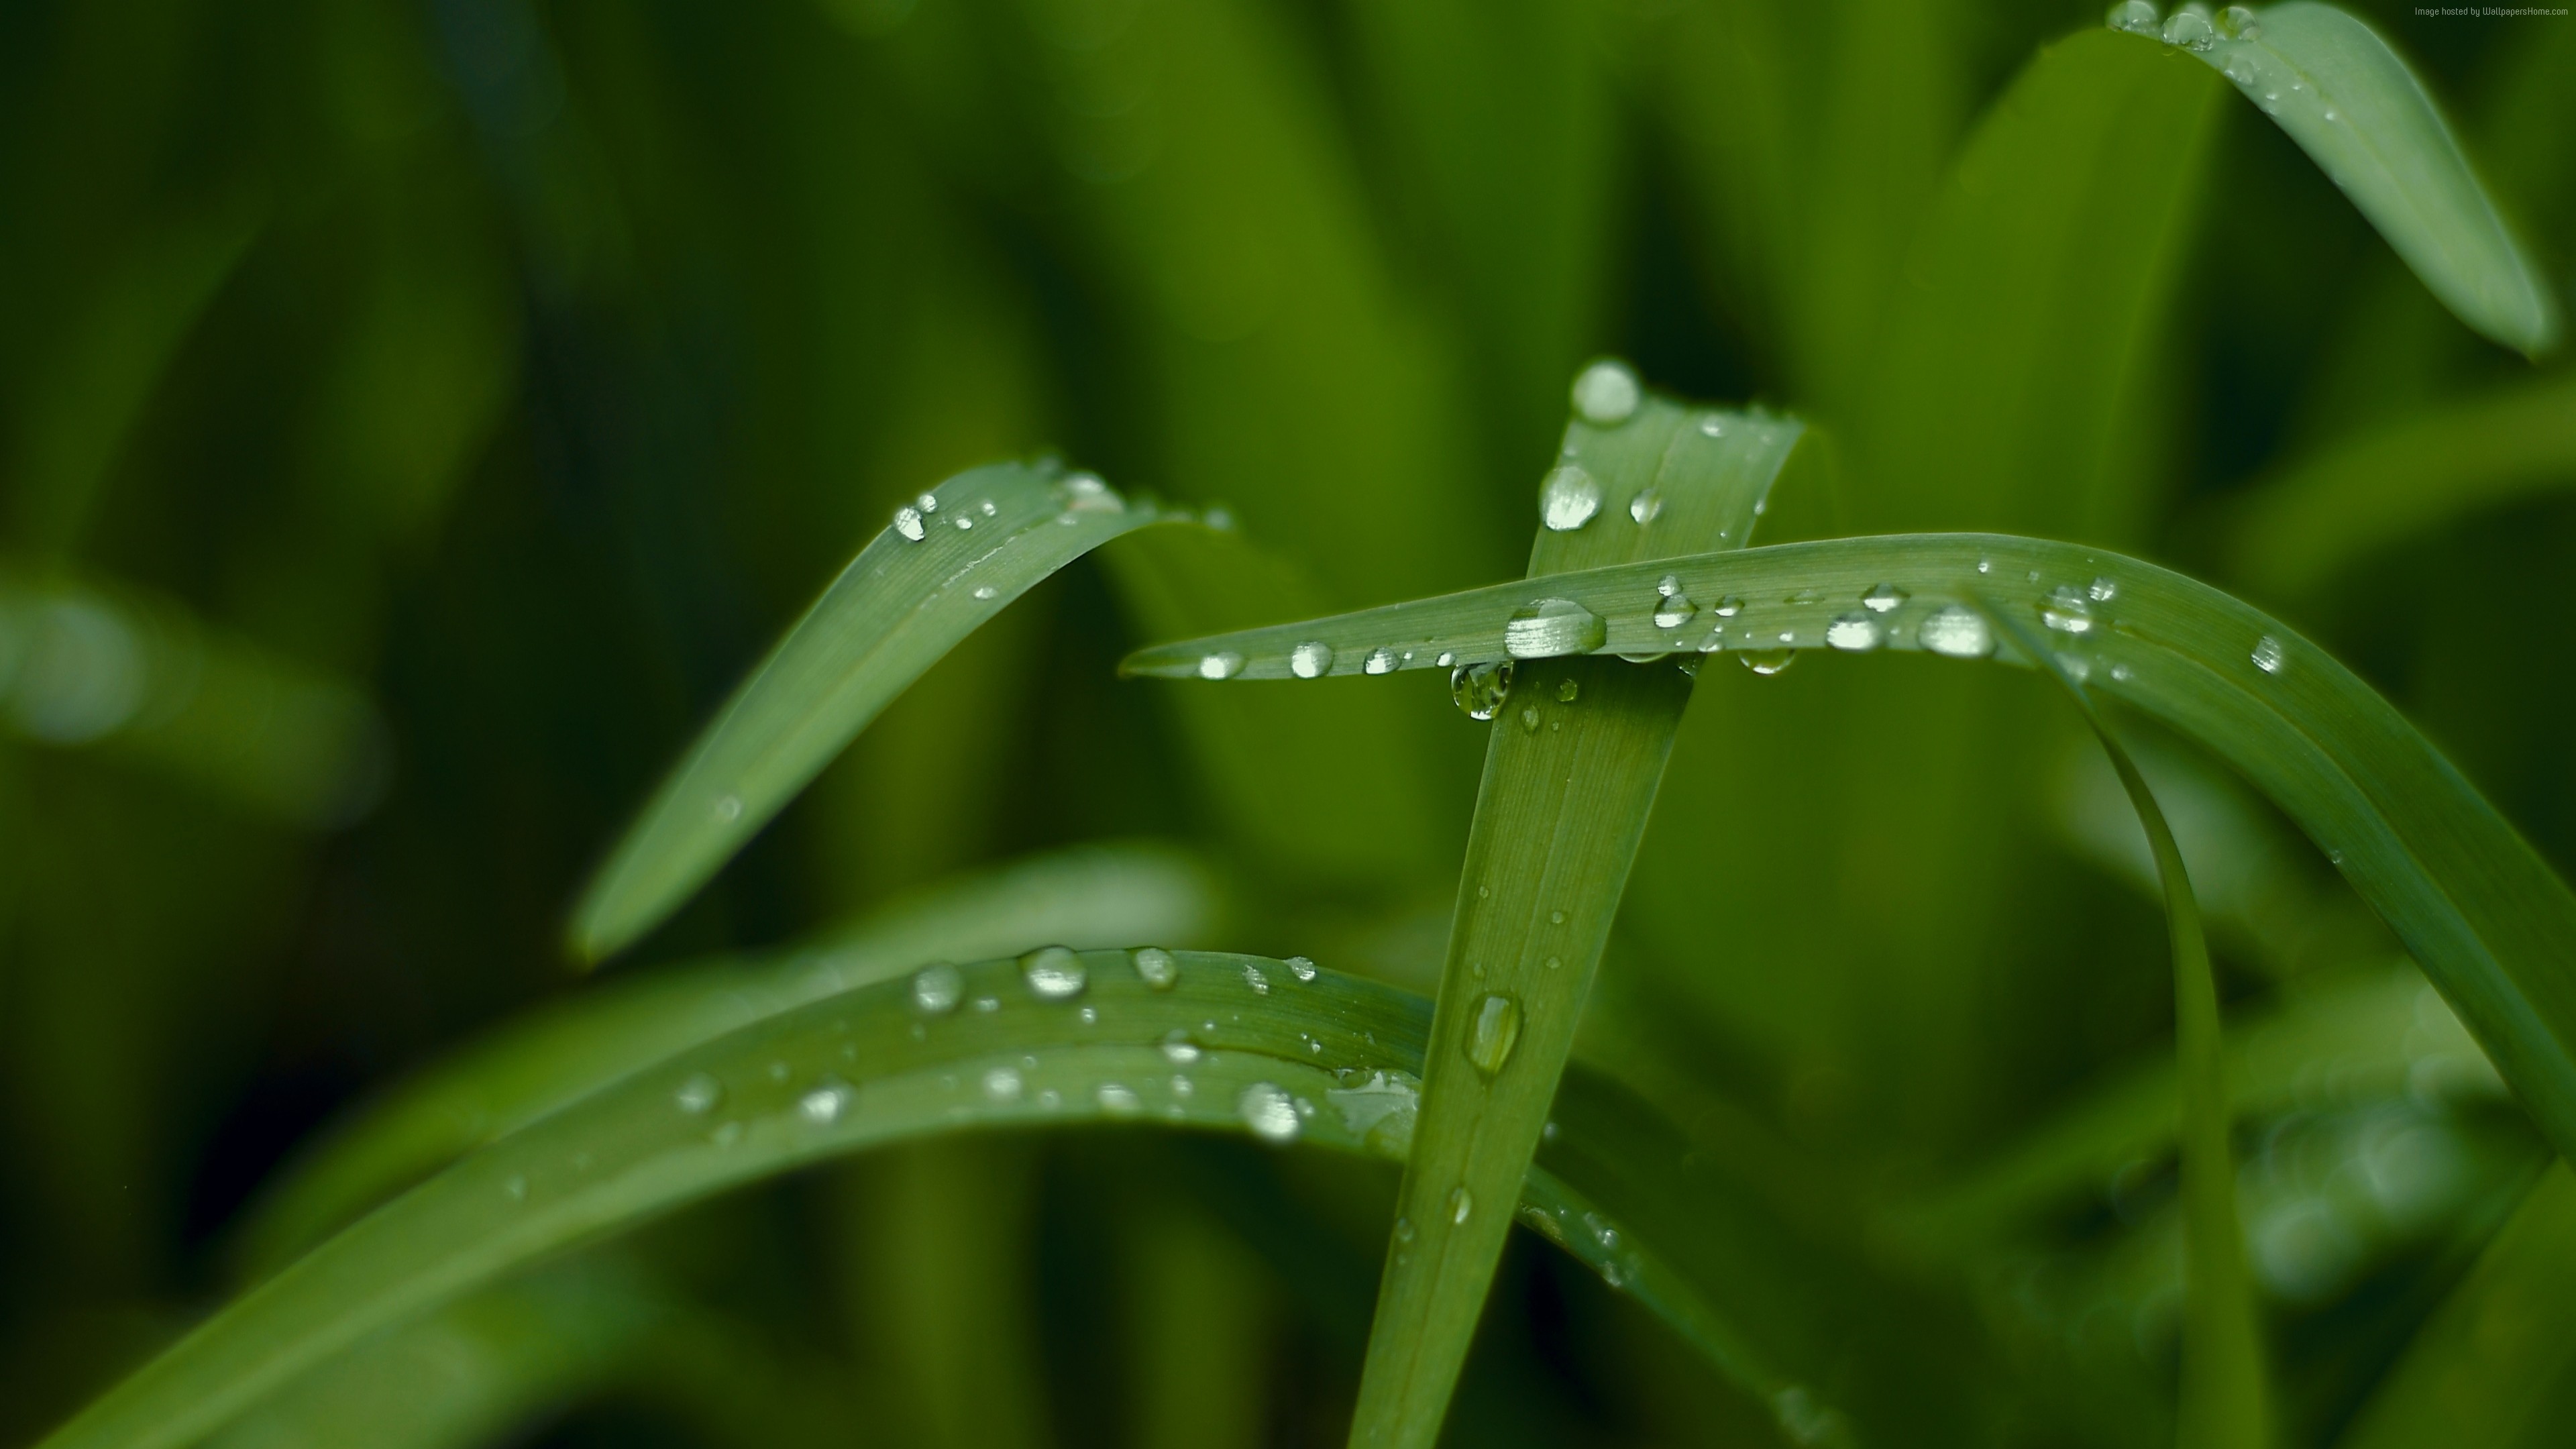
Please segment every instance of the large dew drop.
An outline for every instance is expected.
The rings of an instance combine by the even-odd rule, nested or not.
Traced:
[[[1157,947],[1142,947],[1132,952],[1130,959],[1138,975],[1150,989],[1160,992],[1172,990],[1177,985],[1177,960],[1170,951]]]
[[[1571,400],[1576,412],[1585,422],[1597,427],[1613,427],[1625,422],[1634,414],[1641,400],[1641,390],[1635,374],[1623,364],[1613,360],[1603,360],[1591,364],[1576,378],[1571,390]]]
[[[1663,501],[1658,490],[1650,486],[1636,495],[1629,503],[1628,511],[1632,521],[1641,526],[1651,522],[1661,513]]]
[[[1473,720],[1491,721],[1504,705],[1509,696],[1514,665],[1509,661],[1462,665],[1453,670],[1451,681],[1452,697],[1458,708]]]
[[[1322,677],[1330,672],[1335,652],[1326,644],[1320,641],[1308,641],[1296,645],[1291,653],[1290,662],[1291,672],[1299,679],[1312,679]]]
[[[1363,666],[1364,673],[1371,675],[1383,675],[1394,671],[1398,663],[1398,656],[1392,648],[1381,646],[1374,649],[1366,656]]]
[[[1876,649],[1883,640],[1883,630],[1877,618],[1868,612],[1852,611],[1839,615],[1828,624],[1825,636],[1827,645],[1841,651],[1860,652]]]
[[[906,506],[897,509],[892,523],[896,531],[909,541],[920,542],[926,537],[926,529],[922,513],[914,507]]]
[[[2259,639],[2251,654],[2251,661],[2266,674],[2278,675],[2285,666],[2285,650],[2281,640],[2266,634]]]
[[[1244,664],[1243,655],[1233,651],[1222,651],[1206,655],[1200,660],[1197,671],[1202,679],[1217,681],[1229,679],[1239,673]]]
[[[1698,613],[1697,606],[1677,588],[1669,592],[1663,592],[1659,584],[1660,596],[1651,619],[1657,629],[1677,630],[1688,626]]]
[[[2168,44],[2197,52],[2212,49],[2217,37],[2214,26],[2205,11],[2195,6],[2185,6],[2166,19],[2161,38]]]
[[[2147,0],[2121,0],[2110,7],[2105,20],[2111,29],[2149,36],[2160,36],[2159,18],[2156,7]]]
[[[2079,635],[2090,632],[2094,626],[2090,602],[2085,591],[2073,585],[2061,585],[2050,593],[2041,610],[2042,621],[2052,630]]]
[[[1991,628],[1982,614],[1963,605],[1951,604],[1944,606],[1926,618],[1919,627],[1917,637],[1924,649],[1947,657],[1975,659],[1984,658],[1994,653],[1995,643]]]
[[[1565,464],[1552,470],[1543,481],[1540,497],[1542,522],[1548,530],[1562,532],[1580,529],[1598,513],[1602,499],[1601,485],[1587,472],[1575,464]]]
[[[1068,1000],[1081,994],[1087,986],[1087,971],[1080,957],[1070,949],[1059,945],[1040,948],[1023,956],[1020,961],[1023,977],[1032,993],[1045,1000]]]
[[[2220,11],[2216,21],[2219,32],[2226,37],[2251,41],[2259,37],[2260,31],[2255,12],[2247,6],[2231,5]]]
[[[1505,625],[1505,649],[1516,659],[1547,658],[1589,653],[1602,647],[1608,630],[1604,620],[1579,604],[1562,598],[1541,599],[1515,612]]]
[[[1255,1135],[1270,1143],[1282,1145],[1294,1142],[1300,1134],[1301,1120],[1293,1101],[1285,1090],[1269,1082],[1255,1082],[1244,1088],[1237,1100],[1237,1113]]]
[[[924,1015],[939,1016],[948,1014],[956,1008],[962,996],[964,981],[957,967],[946,963],[934,963],[917,972],[912,983],[912,1000],[916,1009]]]
[[[1520,1033],[1522,1014],[1518,1002],[1509,995],[1489,993],[1479,1000],[1471,1015],[1464,1047],[1466,1056],[1479,1071],[1489,1078],[1499,1074],[1513,1053]]]

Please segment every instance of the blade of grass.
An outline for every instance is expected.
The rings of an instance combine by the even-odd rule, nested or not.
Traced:
[[[707,1195],[871,1146],[969,1130],[1099,1123],[1225,1131],[1400,1161],[1412,1139],[1430,1004],[1415,996],[1301,963],[1220,953],[1047,952],[876,983],[812,1002],[683,1052],[482,1149],[378,1210],[248,1292],[42,1441],[52,1449],[159,1449],[194,1442],[370,1333],[424,1314],[535,1259],[609,1235]],[[1724,1321],[1667,1262],[1568,1183],[1534,1169],[1523,1201],[1556,1224],[1601,1222],[1607,1232],[1559,1233],[1560,1246],[1668,1317],[1688,1342],[1703,1343],[1702,1325]],[[1749,1361],[1741,1336],[1711,1351],[1723,1368]]]
[[[2020,612],[1982,601],[1988,622],[2014,639],[2025,656],[2042,662],[2081,711],[2115,769],[2148,838],[2163,891],[2174,976],[2176,1085],[2184,1230],[2185,1286],[2177,1441],[2188,1448],[2259,1449],[2270,1439],[2260,1331],[2235,1203],[2236,1187],[2231,1148],[2233,1121],[2222,1058],[2222,1031],[2216,983],[2188,873],[2173,834],[2152,790],[2071,664],[2048,647]]]
[[[967,635],[1039,581],[1105,541],[1167,517],[1148,501],[1129,502],[1088,474],[1064,474],[1046,463],[987,465],[956,476],[926,495],[932,508],[908,507],[861,552],[746,680],[659,789],[592,882],[575,913],[571,943],[587,961],[608,957],[652,928],[722,865],[896,696]]]
[[[679,967],[585,993],[550,1010],[517,1018],[493,1035],[442,1062],[369,1109],[267,1191],[236,1253],[250,1279],[263,1276],[373,1206],[455,1160],[636,1071],[763,1018],[919,968],[934,959],[973,959],[1053,941],[1087,947],[1138,939],[1193,945],[1207,940],[1219,915],[1215,884],[1204,869],[1177,851],[1149,844],[1071,849],[972,877],[896,902],[859,923],[781,957]]]
[[[2396,52],[2365,21],[2333,5],[2295,0],[2260,10],[2239,34],[2209,33],[2188,48],[2232,82],[2298,144],[2349,198],[2432,292],[2474,331],[2532,356],[2554,347],[2559,327],[2558,307],[2546,283],[2515,242],[2430,96]]]
[[[1503,1247],[1509,1219],[1487,1206],[1504,1202],[1529,1168],[1696,672],[1583,658],[1523,665],[1492,726],[1433,1022],[1420,1130],[1404,1177],[1352,1429],[1353,1445],[1425,1446],[1436,1440]],[[1743,543],[1803,427],[1791,420],[1687,408],[1660,398],[1638,399],[1634,377],[1618,364],[1597,363],[1576,381],[1578,412],[1541,494],[1542,524],[1532,548],[1524,612],[1546,610],[1550,575],[1569,569]],[[1615,407],[1591,406],[1595,389],[1616,393]],[[1385,672],[1397,663],[1391,654],[1361,667]]]
[[[2279,622],[2209,586],[2138,560],[2080,546],[1997,535],[1884,536],[1793,544],[1554,577],[1548,590],[1603,620],[1601,650],[1630,654],[1682,648],[1761,654],[1784,649],[1916,650],[2026,662],[1975,615],[1981,595],[2046,623],[2049,648],[2079,662],[2091,688],[2143,710],[2226,760],[2301,827],[2390,926],[2472,1030],[2542,1132],[2563,1155],[2576,1152],[2576,897],[2453,766],[2364,682]],[[1387,647],[1420,663],[1446,652],[1462,663],[1511,658],[1507,626],[1527,587],[1508,584],[1344,616],[1147,649],[1122,664],[1128,672],[1188,677],[1211,651],[1241,654],[1240,678],[1279,677],[1298,643],[1321,642],[1341,661]],[[1679,631],[1655,626],[1658,580],[1667,573],[1693,600],[1743,599],[1740,609]]]

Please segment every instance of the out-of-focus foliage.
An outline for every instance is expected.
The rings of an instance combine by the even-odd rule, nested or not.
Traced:
[[[1171,841],[1227,886],[1224,945],[1432,986],[1485,738],[1420,675],[1195,691],[1114,680],[1133,645],[1513,578],[1577,364],[1614,351],[1671,391],[1796,409],[1833,463],[1782,480],[1765,539],[1968,528],[2073,539],[2194,571],[2283,618],[2400,705],[2563,875],[2576,863],[2563,581],[2576,566],[2567,364],[2482,341],[2214,66],[2059,3],[1448,0],[301,0],[264,8],[160,0],[0,9],[0,1151],[0,1438],[35,1438],[235,1291],[256,1204],[336,1122],[489,1027],[590,994],[559,945],[575,894],[689,738],[900,503],[969,465],[1048,452],[1234,525],[1156,530],[1066,566],[943,658],[621,971],[794,941],[960,871],[1110,836]],[[1671,1164],[1604,1200],[1763,1331],[1803,1397],[1760,1402],[1621,1293],[1518,1234],[1449,1417],[1455,1443],[1752,1443],[1873,1426],[1918,1443],[2170,1443],[2181,1264],[2171,1134],[2172,987],[2144,841],[2041,680],[1923,659],[1817,659],[1772,679],[1716,664],[1696,692],[1575,1047],[1657,1114],[1569,1109],[1555,1152],[1615,1185],[1623,1163]],[[1347,1429],[1396,1178],[1383,1165],[1115,1128],[904,1145],[717,1200],[377,1338],[236,1425],[238,1443],[339,1442],[372,1417],[440,1443],[1336,1444]],[[2502,1435],[2568,1402],[2562,1275],[2564,1172],[2522,1202],[2546,1149],[2322,855],[2190,746],[2148,735],[2140,751],[2210,915],[2240,1109],[2238,1190],[2283,1445],[2417,1443],[2452,1400],[2487,1404]],[[2417,71],[2562,312],[2576,261],[2576,19],[2424,16],[2356,4]]]

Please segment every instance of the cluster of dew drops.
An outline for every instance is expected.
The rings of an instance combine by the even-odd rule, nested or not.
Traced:
[[[2184,4],[2161,18],[2155,5],[2146,0],[2120,0],[2109,8],[2105,21],[2110,29],[2158,40],[2170,46],[2198,53],[2210,52],[2223,41],[2253,42],[2261,38],[2262,28],[2256,12],[2242,5],[2230,5],[2213,14],[2204,4]],[[2264,73],[2253,54],[2238,49],[2225,56],[2220,67],[2225,77],[2249,93],[2267,114],[2277,114],[2284,98],[2277,83],[2256,88]],[[2291,73],[2287,78],[2290,92],[2304,91],[2307,83]],[[2324,106],[2321,117],[2330,124],[2342,119],[2335,107]]]

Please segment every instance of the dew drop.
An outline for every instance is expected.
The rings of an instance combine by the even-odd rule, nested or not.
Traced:
[[[955,966],[943,962],[929,965],[917,972],[912,981],[911,994],[915,1009],[925,1015],[934,1016],[945,1015],[956,1008],[962,996],[964,982],[962,975]]]
[[[1396,652],[1389,647],[1381,646],[1371,651],[1366,657],[1363,667],[1365,673],[1371,675],[1383,675],[1394,671],[1399,663]]]
[[[1698,425],[1698,431],[1704,436],[1714,439],[1724,437],[1725,431],[1723,415],[1712,414],[1703,418]]]
[[[1177,960],[1170,951],[1157,947],[1143,947],[1132,952],[1130,959],[1138,975],[1150,989],[1157,991],[1170,991],[1177,983]]]
[[[1184,1028],[1175,1028],[1163,1036],[1159,1043],[1159,1049],[1166,1058],[1177,1065],[1189,1065],[1201,1060],[1202,1050]]]
[[[1243,968],[1243,979],[1256,995],[1267,995],[1270,988],[1267,979],[1257,966],[1247,962]]]
[[[2098,603],[2110,602],[2117,597],[2118,587],[2116,581],[2106,576],[2098,576],[2087,587],[2087,596],[2090,601]]]
[[[1244,1088],[1237,1098],[1237,1113],[1255,1135],[1271,1143],[1283,1145],[1296,1141],[1301,1129],[1301,1119],[1294,1102],[1285,1090],[1269,1082],[1255,1082]]]
[[[1102,1083],[1095,1090],[1095,1099],[1104,1114],[1115,1117],[1134,1116],[1142,1110],[1142,1100],[1135,1091],[1123,1085],[1112,1083]]]
[[[922,512],[910,505],[896,509],[893,520],[894,529],[908,541],[919,542],[926,537],[926,529]]]
[[[1126,507],[1125,500],[1094,473],[1077,472],[1067,476],[1060,485],[1065,507],[1072,512],[1123,512]]]
[[[1410,1244],[1416,1239],[1416,1231],[1408,1218],[1399,1215],[1393,1226],[1393,1237],[1399,1244]]]
[[[1865,608],[1876,614],[1887,614],[1901,606],[1910,596],[1907,591],[1891,583],[1882,582],[1863,595],[1861,601]]]
[[[1560,598],[1541,599],[1515,611],[1505,626],[1505,650],[1515,659],[1546,658],[1593,652],[1606,641],[1607,626],[1602,618],[1575,602]]]
[[[998,590],[991,586],[979,586],[973,590],[973,597],[978,600],[989,601],[998,597]]]
[[[1473,1205],[1472,1196],[1467,1188],[1462,1185],[1453,1189],[1449,1199],[1452,1224],[1464,1225],[1472,1215]]]
[[[2217,18],[2217,26],[2221,34],[2233,38],[2251,40],[2259,34],[2255,12],[2248,7],[2240,5],[2230,5],[2221,10]]]
[[[1508,661],[1460,666],[1454,669],[1451,678],[1451,692],[1456,706],[1473,720],[1489,721],[1495,718],[1509,696],[1514,665]]]
[[[976,998],[972,1003],[973,1009],[980,1013],[987,1014],[997,1013],[1001,1005],[998,996],[987,995]]]
[[[1580,692],[1579,682],[1570,677],[1560,681],[1556,691],[1556,699],[1562,703],[1573,703],[1578,700]]]
[[[1658,598],[1669,598],[1678,596],[1684,593],[1683,581],[1675,573],[1667,573],[1657,582],[1656,591]]]
[[[987,1098],[998,1103],[1015,1102],[1022,1094],[1024,1083],[1018,1070],[1006,1065],[991,1068],[982,1076],[982,1089]]]
[[[1544,478],[1540,496],[1542,522],[1548,530],[1562,532],[1580,529],[1596,515],[1601,503],[1602,491],[1598,482],[1581,467],[1568,463],[1554,469]]]
[[[1658,629],[1675,630],[1687,627],[1698,614],[1698,607],[1684,594],[1676,591],[1663,596],[1652,615],[1652,622]]]
[[[2197,52],[2209,50],[2216,41],[2216,32],[2206,12],[2196,6],[2184,6],[2167,19],[2162,30],[2162,39],[2168,44]]]
[[[1550,912],[1549,921],[1551,925],[1561,926],[1567,921],[1567,914],[1562,910],[1554,910]]]
[[[1623,423],[1634,414],[1641,400],[1641,390],[1635,374],[1623,363],[1606,359],[1590,364],[1574,381],[1571,392],[1572,405],[1584,421],[1596,427],[1611,427]]]
[[[1950,603],[1924,619],[1917,632],[1917,638],[1925,649],[1947,657],[1976,659],[1990,656],[1996,646],[1990,626],[1981,613],[1965,606]]]
[[[939,504],[936,494],[931,492],[925,492],[917,496],[916,504],[921,513],[926,515],[937,512]]]
[[[2157,9],[2147,0],[2122,0],[2110,7],[2107,17],[2109,27],[2116,30],[2153,36],[2159,33]]]
[[[1314,981],[1318,974],[1318,968],[1311,959],[1301,956],[1291,956],[1282,962],[1300,983]]]
[[[970,531],[974,526],[974,520],[970,515],[960,514],[954,518],[954,526],[960,531]]]
[[[1732,618],[1741,612],[1744,606],[1742,598],[1729,594],[1720,598],[1712,608],[1712,613],[1721,618]]]
[[[2223,64],[2222,72],[2228,80],[2240,87],[2251,86],[2257,78],[2257,73],[2251,61],[2243,55],[2230,55]]]
[[[1299,679],[1312,679],[1322,677],[1330,671],[1334,656],[1333,650],[1322,641],[1306,641],[1295,646],[1290,655],[1290,671]]]
[[[2062,585],[2052,590],[2042,608],[2041,617],[2048,629],[2079,635],[2089,632],[2094,626],[2090,604],[2084,591],[2073,585]]]
[[[1656,489],[1649,487],[1636,495],[1629,503],[1628,512],[1633,521],[1641,526],[1651,522],[1660,514],[1664,502]]]
[[[1839,615],[1829,623],[1825,635],[1826,643],[1837,650],[1860,652],[1877,648],[1883,640],[1883,629],[1875,615],[1866,612],[1854,611]]]
[[[683,1080],[674,1092],[674,1101],[679,1110],[693,1116],[704,1115],[722,1102],[724,1095],[722,1084],[713,1076],[703,1072],[692,1074]]]
[[[1040,948],[1021,957],[1020,964],[1024,979],[1031,991],[1043,1000],[1067,1000],[1081,994],[1087,986],[1087,971],[1080,957],[1068,948],[1059,945]]]
[[[1797,650],[1784,648],[1780,649],[1739,651],[1734,656],[1743,667],[1759,676],[1770,677],[1784,672],[1796,662]]]
[[[1520,721],[1525,733],[1535,733],[1540,723],[1540,714],[1535,706],[1526,706],[1520,713]]]
[[[514,1202],[526,1200],[529,1185],[525,1176],[514,1174],[505,1179],[502,1185],[503,1193]]]
[[[826,1078],[821,1084],[801,1097],[798,1104],[799,1114],[810,1124],[827,1126],[837,1121],[855,1096],[849,1085],[834,1078]]]
[[[2266,635],[2259,639],[2250,656],[2253,663],[2267,674],[2278,675],[2285,666],[2285,652],[2283,643],[2274,636]]]
[[[729,793],[719,798],[715,803],[713,809],[714,816],[718,821],[729,823],[740,818],[744,807],[739,796]]]
[[[1488,993],[1479,1000],[1471,1016],[1465,1046],[1465,1053],[1472,1064],[1487,1077],[1497,1076],[1507,1063],[1516,1046],[1521,1027],[1521,1009],[1517,1001],[1508,995]]]

